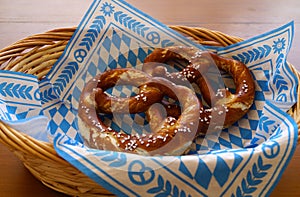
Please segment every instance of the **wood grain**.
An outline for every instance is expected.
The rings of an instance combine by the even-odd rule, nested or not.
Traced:
[[[300,31],[297,29],[300,25],[300,1],[296,0],[275,1],[273,0],[254,0],[250,1],[230,0],[191,0],[187,1],[173,0],[154,0],[150,1],[132,0],[126,1],[165,24],[174,25],[200,26],[220,31],[232,35],[238,36],[246,39],[260,34],[280,26],[293,20],[295,24],[295,35],[293,45],[287,60],[300,70],[300,63],[299,59],[300,49]],[[92,1],[72,0],[53,0],[49,1],[43,0],[20,0],[16,1],[6,0],[0,0],[0,49],[20,39],[33,34],[40,33],[56,28],[77,26]],[[42,196],[46,197],[55,196],[65,196],[46,187],[32,176],[21,163],[7,148],[0,144],[0,196]],[[295,154],[274,191],[271,196],[275,197],[284,196],[300,196],[299,182],[300,178],[300,145],[296,150]]]

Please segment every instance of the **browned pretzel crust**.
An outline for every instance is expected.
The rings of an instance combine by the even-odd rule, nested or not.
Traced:
[[[154,76],[158,76],[167,78],[175,83],[179,84],[183,81],[188,81],[191,83],[196,83],[198,86],[204,99],[211,107],[208,109],[200,108],[200,119],[199,124],[202,129],[201,133],[205,133],[208,129],[213,130],[219,130],[228,127],[238,120],[247,113],[254,100],[255,88],[254,81],[248,68],[242,63],[233,59],[223,57],[219,56],[214,53],[197,49],[192,47],[172,46],[173,47],[162,48],[158,48],[145,58],[143,68],[144,71]],[[232,76],[236,89],[235,93],[231,93],[228,89],[225,88],[214,90],[211,86],[208,79],[205,74],[208,69],[215,65],[219,69],[228,73]],[[171,60],[178,60],[185,61],[187,65],[181,71],[170,73],[167,71],[166,66],[158,63],[166,63]],[[173,109],[173,106],[168,107]]]
[[[78,119],[79,130],[88,146],[99,149],[117,151],[136,153],[146,155],[181,155],[189,148],[196,134],[198,128],[200,104],[198,98],[192,90],[183,86],[176,85],[168,80],[158,77],[151,77],[147,74],[138,70],[126,68],[127,69],[116,69],[108,71],[98,75],[87,83],[81,94],[78,111],[79,121]],[[131,135],[122,131],[118,132],[105,125],[98,116],[98,112],[104,112],[114,113],[114,111],[121,114],[126,107],[121,104],[116,107],[111,108],[112,104],[106,104],[115,99],[120,99],[128,104],[131,111],[138,112],[144,109],[148,110],[150,125],[156,125],[155,131],[148,134],[135,134]],[[160,101],[165,94],[172,97],[176,97],[181,105],[181,115],[176,119],[170,116],[162,116],[156,108],[147,109],[157,100]],[[135,96],[127,98],[115,98],[105,95],[104,90],[122,81],[122,84],[131,84],[135,78],[133,85],[138,85],[141,89],[139,94]],[[147,93],[147,98],[141,101],[141,95]],[[155,98],[151,99],[158,92],[159,99]],[[143,104],[139,103],[146,102]]]
[[[95,77],[92,82],[86,85],[94,85],[96,88],[95,96],[95,100],[97,104],[97,109],[103,113],[135,113],[144,112],[153,104],[162,100],[163,94],[157,87],[153,87],[150,85],[146,85],[152,80],[152,76],[149,75],[139,70],[135,69],[117,69],[109,70]],[[117,85],[131,85],[139,88],[139,93],[133,97],[126,98],[116,97],[110,96],[105,93],[106,90]]]

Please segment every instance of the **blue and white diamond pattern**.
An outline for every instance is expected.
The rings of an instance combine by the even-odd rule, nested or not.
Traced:
[[[13,104],[8,105],[4,103],[0,103],[0,119],[5,120],[14,121],[21,120],[32,117],[36,116],[43,115],[43,113],[40,108],[31,108],[24,105],[24,107],[20,107],[20,105],[11,105]]]
[[[184,184],[189,181],[193,181],[193,185],[190,185],[190,187],[196,186],[198,188],[203,188],[199,190],[205,195],[214,193],[217,197],[225,188],[229,187],[230,182],[235,178],[236,174],[240,173],[242,168],[247,164],[248,160],[243,156],[246,154],[252,154],[252,150],[234,151],[228,150],[223,150],[221,151],[215,151],[214,153],[203,155],[192,155],[189,157],[181,157],[175,158],[171,162],[166,160],[165,162],[163,158],[152,158],[157,163],[163,165],[162,163],[164,163],[166,171],[163,176],[165,178],[174,176],[180,177],[178,180],[184,180]],[[174,184],[178,181],[174,179]],[[193,190],[192,188],[189,190]]]
[[[61,104],[54,105],[50,107],[46,110],[44,110],[44,112],[47,117],[51,117],[50,122],[51,131],[51,135],[54,135],[58,133],[63,133],[69,136],[74,139],[80,139],[77,130],[78,126],[77,125],[77,121],[76,112],[75,112],[67,105],[63,103],[59,103]]]

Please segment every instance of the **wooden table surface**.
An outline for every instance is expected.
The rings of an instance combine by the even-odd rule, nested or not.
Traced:
[[[128,0],[128,2],[162,22],[171,25],[183,25],[204,27],[244,38],[248,38],[265,32],[278,27],[290,21],[294,20],[295,24],[295,36],[292,48],[287,60],[300,70],[300,30],[297,29],[300,27],[300,1],[296,0],[286,0],[282,1],[266,0],[254,0],[250,1],[232,0],[191,0],[187,1],[179,0],[165,0],[161,1],[157,0],[148,1],[136,0]],[[56,28],[77,26],[82,17],[91,3],[91,1],[85,0],[53,0],[49,1],[43,0],[20,0],[16,1],[6,0],[0,0],[0,49],[20,39],[33,34],[40,33]],[[56,197],[65,195],[56,192],[48,188],[34,178],[26,169],[23,165],[7,148],[0,144],[0,196],[6,197],[7,196],[21,197],[31,196]],[[272,194],[272,196],[300,196],[300,146],[298,146],[294,156]]]

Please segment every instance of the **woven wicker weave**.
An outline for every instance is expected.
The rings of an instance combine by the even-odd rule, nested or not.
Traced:
[[[112,193],[104,189],[59,156],[55,151],[52,144],[39,141],[15,130],[0,121],[0,142],[7,146],[24,164],[34,176],[47,186],[57,191],[74,196],[96,196],[103,195],[107,196]],[[62,54],[69,40],[73,34],[76,28],[62,28],[39,34],[28,37],[0,50],[0,69],[22,72],[35,75],[41,80],[48,72],[52,66]],[[226,46],[243,40],[237,37],[227,35],[223,33],[203,28],[188,27],[182,26],[169,26],[188,37],[190,37],[200,43],[205,45]],[[300,104],[296,103],[289,111],[289,114],[295,119],[298,125],[300,125],[300,116],[298,116],[300,108]],[[290,67],[300,80],[300,75],[293,65],[289,64]],[[297,91],[300,92],[299,86]]]

